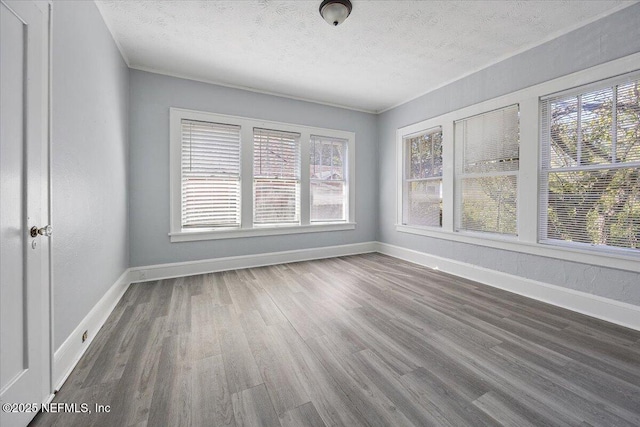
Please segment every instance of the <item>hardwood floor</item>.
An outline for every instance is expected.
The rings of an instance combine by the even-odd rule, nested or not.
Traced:
[[[58,402],[112,405],[110,414],[40,414],[33,424],[37,426],[333,426],[497,426],[640,426],[640,333],[483,285],[378,254],[347,257],[233,271],[132,285],[54,400]]]

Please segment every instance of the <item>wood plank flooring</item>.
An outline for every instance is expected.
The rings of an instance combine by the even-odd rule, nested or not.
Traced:
[[[36,426],[516,426],[640,426],[640,333],[483,285],[378,254],[363,255],[232,271],[131,285],[55,399],[56,402],[112,405],[110,414],[40,413],[32,424]]]

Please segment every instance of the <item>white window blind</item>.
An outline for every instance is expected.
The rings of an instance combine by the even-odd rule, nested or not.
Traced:
[[[254,128],[254,225],[260,226],[271,225],[300,224],[300,134],[296,133],[258,128]]]
[[[456,160],[455,177],[456,198],[455,215],[456,230],[496,233],[510,235],[517,235],[517,178],[519,167],[519,108],[517,104],[504,108],[460,120],[454,122],[454,134],[458,155]]]
[[[541,102],[541,140],[542,150],[540,182],[540,215],[539,238],[541,242],[607,249],[622,248],[640,250],[640,81],[637,73],[566,93],[545,98]]]
[[[181,119],[181,146],[182,228],[240,227],[240,126]]]
[[[442,129],[439,127],[420,134],[404,138],[403,143],[404,164],[403,203],[403,224],[411,225],[442,227]]]
[[[310,142],[310,222],[317,222],[346,221],[348,200],[347,187],[347,140],[313,135]]]

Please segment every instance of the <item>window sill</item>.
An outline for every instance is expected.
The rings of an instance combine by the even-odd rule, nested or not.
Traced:
[[[396,231],[447,240],[506,250],[557,259],[635,272],[640,272],[640,256],[624,253],[614,253],[610,251],[601,251],[576,248],[569,245],[554,245],[547,242],[543,243],[535,243],[518,241],[516,236],[508,236],[490,235],[479,237],[475,234],[460,232],[451,232],[432,228],[411,226],[397,224],[395,227]]]
[[[297,226],[287,226],[264,228],[238,229],[223,230],[189,231],[171,232],[169,235],[171,243],[178,242],[182,242],[226,239],[267,236],[321,232],[352,230],[356,228],[356,223],[325,223],[323,224],[316,224]]]

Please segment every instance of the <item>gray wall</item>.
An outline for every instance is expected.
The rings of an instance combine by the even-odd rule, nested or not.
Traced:
[[[94,2],[65,2],[55,1],[53,5],[52,64],[53,81],[52,86],[52,223],[54,230],[52,241],[54,313],[54,343],[56,350],[128,266],[128,209],[127,205],[128,137],[128,70]]]
[[[395,230],[395,133],[398,128],[430,118],[555,78],[609,61],[640,51],[640,3],[635,5],[525,52],[494,65],[403,105],[379,115],[377,124],[379,141],[379,241],[452,259],[634,304],[640,305],[640,274],[621,271],[500,250],[397,232]]]
[[[370,241],[375,239],[377,226],[377,193],[376,184],[377,148],[376,119],[375,115],[187,80],[140,71],[131,70],[130,117],[131,158],[130,163],[130,192],[129,196],[131,236],[130,242],[131,266],[138,266],[279,251],[303,249]],[[175,107],[349,131],[356,132],[356,230],[191,242],[170,243],[169,235],[169,107]]]

